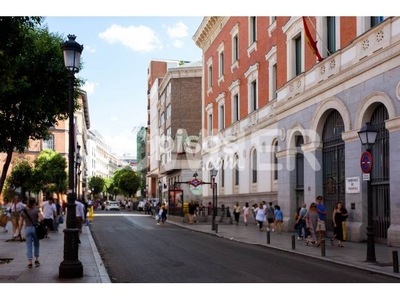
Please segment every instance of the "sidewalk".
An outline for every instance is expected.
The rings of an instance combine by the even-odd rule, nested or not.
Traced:
[[[26,246],[25,242],[13,241],[7,241],[12,235],[10,231],[4,232],[1,226],[0,231],[0,283],[111,283],[109,277],[98,252],[90,231],[89,227],[83,225],[83,231],[80,237],[81,243],[79,246],[79,252],[78,257],[83,266],[83,278],[65,279],[59,278],[59,268],[60,264],[63,260],[64,242],[64,235],[65,223],[60,225],[58,233],[50,232],[50,239],[44,239],[40,241],[40,255],[39,259],[41,263],[40,267],[27,269]],[[8,228],[12,227],[9,221]]]
[[[294,232],[283,232],[279,235],[274,232],[270,232],[270,243],[267,245],[267,233],[265,227],[263,232],[260,232],[255,224],[250,222],[247,227],[242,221],[237,227],[235,224],[231,225],[226,223],[218,224],[218,233],[211,230],[212,225],[211,222],[207,223],[198,223],[190,224],[181,222],[181,217],[176,217],[170,216],[166,222],[195,231],[201,232],[214,235],[234,241],[239,242],[273,248],[288,252],[293,253],[352,267],[386,275],[393,277],[398,278],[400,284],[400,273],[395,273],[393,266],[393,251],[396,251],[400,257],[400,248],[394,247],[388,247],[387,245],[375,243],[375,251],[376,263],[366,261],[367,251],[367,243],[343,242],[344,248],[337,247],[337,241],[335,241],[335,246],[331,246],[329,238],[325,239],[325,256],[322,256],[322,247],[317,247],[312,245],[306,246],[305,241],[297,241],[297,234]],[[292,249],[292,235],[294,235],[294,249]]]

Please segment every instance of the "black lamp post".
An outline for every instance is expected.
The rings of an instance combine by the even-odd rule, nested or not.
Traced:
[[[80,57],[83,50],[83,45],[78,44],[75,40],[77,36],[73,35],[68,35],[68,41],[67,41],[60,45],[64,55],[64,63],[65,67],[69,72],[69,142],[68,169],[68,179],[67,212],[66,229],[64,229],[64,260],[60,263],[59,270],[59,278],[76,278],[83,277],[83,267],[78,258],[78,240],[79,240],[76,216],[76,206],[75,202],[76,198],[76,194],[74,191],[74,148],[75,144],[74,137],[74,89],[75,73],[79,72],[80,62]]]
[[[366,260],[374,262],[376,261],[375,253],[373,225],[373,204],[371,192],[371,175],[368,181],[367,179],[367,202],[368,200],[367,207],[368,205],[367,212],[368,216],[367,235],[367,256]],[[371,148],[375,143],[378,131],[367,122],[364,127],[362,127],[358,134],[362,144],[364,145],[367,152],[371,155]],[[372,160],[370,163],[372,164]]]
[[[217,176],[218,170],[214,168],[211,170],[211,174],[212,182],[211,180],[212,192],[213,206],[212,225],[212,230],[216,230],[215,221],[217,214],[217,184],[215,181],[215,177]]]

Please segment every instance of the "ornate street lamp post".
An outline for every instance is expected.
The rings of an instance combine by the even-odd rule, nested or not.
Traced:
[[[69,140],[68,167],[68,179],[67,212],[66,229],[64,229],[64,260],[60,263],[59,270],[59,278],[78,278],[83,276],[83,267],[78,258],[78,242],[79,240],[76,216],[76,206],[75,202],[76,198],[76,194],[74,191],[74,148],[75,144],[74,137],[74,89],[75,73],[79,72],[80,62],[80,57],[83,50],[83,45],[78,44],[75,40],[77,36],[73,35],[68,35],[68,41],[67,41],[60,45],[64,55],[64,63],[65,67],[69,72]]]
[[[376,261],[375,252],[373,225],[373,202],[371,192],[371,179],[370,172],[372,168],[372,162],[371,148],[375,143],[378,131],[367,122],[364,127],[362,127],[358,134],[361,141],[362,145],[364,145],[367,152],[362,154],[361,161],[361,167],[364,173],[368,173],[370,177],[367,181],[367,212],[368,216],[367,235],[367,256],[366,260],[374,262]]]
[[[212,188],[213,209],[212,222],[212,230],[216,230],[215,221],[217,214],[217,184],[215,181],[215,177],[217,176],[218,170],[213,167],[213,168],[211,171],[211,176],[212,180],[211,184]]]
[[[80,171],[81,162],[80,149],[81,147],[78,143],[77,145],[76,162],[76,168],[75,172],[76,176],[75,184],[76,182],[76,187],[75,191],[77,192],[77,196],[79,200],[80,190],[80,179],[81,169]]]

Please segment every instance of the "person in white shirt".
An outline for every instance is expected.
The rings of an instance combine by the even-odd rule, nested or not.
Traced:
[[[76,207],[76,215],[77,227],[79,230],[78,238],[79,237],[82,232],[82,226],[85,222],[85,207],[83,203],[77,200],[75,201]],[[78,244],[81,244],[80,239],[78,239]]]
[[[41,209],[42,207],[42,212],[44,220],[44,223],[47,227],[47,233],[45,237],[45,238],[49,238],[49,234],[50,230],[54,230],[53,224],[54,220],[57,216],[57,209],[52,197],[48,197],[48,201],[43,202]]]

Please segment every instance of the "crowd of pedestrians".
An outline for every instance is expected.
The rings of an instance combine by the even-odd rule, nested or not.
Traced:
[[[26,204],[22,202],[19,196],[15,195],[10,202],[5,196],[4,201],[5,206],[3,206],[2,215],[7,217],[7,221],[1,224],[6,232],[11,231],[11,238],[6,241],[11,242],[17,241],[25,243],[28,263],[26,267],[31,268],[40,266],[39,256],[40,254],[40,240],[35,228],[36,224],[43,223],[46,227],[44,238],[50,239],[50,232],[58,233],[59,224],[63,223],[67,210],[67,205],[65,200],[60,201],[47,194],[41,205],[38,205],[37,200],[31,197],[26,200]],[[84,199],[75,201],[76,207],[76,215],[77,227],[79,231],[78,237],[82,232],[82,225],[86,223],[88,210],[90,209],[90,204]],[[79,245],[81,240],[78,238]]]

